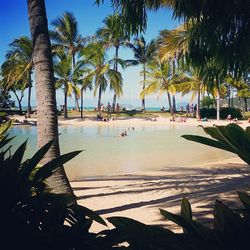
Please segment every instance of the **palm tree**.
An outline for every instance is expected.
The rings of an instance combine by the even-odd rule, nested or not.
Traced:
[[[31,111],[31,105],[30,100],[31,102],[31,97],[32,79],[31,81],[32,69],[33,65],[32,64],[32,42],[30,38],[28,37],[21,37],[19,38],[14,40],[10,45],[10,49],[7,53],[6,57],[8,58],[6,59],[14,58],[18,61],[17,65],[19,69],[20,70],[16,69],[16,79],[18,82],[18,78],[21,79],[25,80],[26,86],[27,88],[28,86],[28,96],[27,113],[27,117],[30,117]]]
[[[160,32],[160,35],[157,41],[159,57],[160,57],[162,61],[167,61],[171,60],[172,62],[172,75],[174,76],[176,72],[176,62],[179,66],[180,62],[182,67],[183,67],[185,62],[186,64],[189,60],[189,40],[191,32],[191,26],[188,27],[187,23],[184,23],[175,29],[171,30],[164,30]],[[175,95],[173,95],[173,105],[175,112],[176,110],[175,99]]]
[[[83,39],[80,35],[78,29],[78,23],[73,13],[69,12],[66,11],[62,16],[63,17],[59,17],[53,21],[52,21],[51,25],[53,26],[55,30],[54,31],[50,31],[50,37],[54,43],[53,46],[53,50],[63,50],[67,51],[67,52],[71,58],[72,62],[72,68],[74,68],[76,64],[76,56],[77,52],[79,52],[81,48],[83,43]],[[73,92],[75,93],[75,107],[79,112],[79,104],[78,102],[79,96],[77,92]]]
[[[175,93],[175,88],[173,84],[174,83],[174,79],[171,75],[171,65],[169,62],[163,63],[159,60],[161,59],[155,57],[148,66],[148,71],[144,72],[147,74],[148,80],[145,82],[147,83],[146,87],[141,93],[141,95],[142,99],[145,95],[155,93],[159,93],[159,95],[162,95],[163,93],[167,93],[168,102],[171,115],[172,116],[174,116],[174,111],[171,99],[171,97],[170,93]]]
[[[142,72],[143,76],[143,87],[142,92],[145,88],[146,80],[146,66],[150,61],[152,59],[155,52],[155,45],[154,41],[151,41],[151,42],[147,44],[143,36],[142,36],[134,39],[133,43],[127,43],[127,46],[133,50],[135,59],[131,60],[127,60],[127,64],[130,65],[137,65],[141,64],[143,68]],[[142,111],[145,111],[145,98],[143,95],[142,100]]]
[[[100,28],[97,32],[97,37],[101,39],[107,48],[111,47],[115,47],[114,66],[114,70],[118,72],[118,66],[119,50],[120,46],[124,44],[128,37],[126,34],[124,24],[122,20],[122,16],[115,13],[114,15],[110,15],[104,19],[103,24],[104,22],[104,27]],[[115,88],[114,89],[114,96],[113,98],[112,109],[114,113],[116,102],[117,96],[120,93],[116,93]]]
[[[112,89],[116,88],[115,92],[118,93],[122,93],[122,78],[121,73],[113,69],[111,69],[111,64],[105,60],[106,58],[104,44],[100,42],[95,42],[97,43],[91,43],[84,48],[81,53],[84,58],[85,61],[91,66],[91,70],[88,74],[88,78],[92,78],[94,82],[95,86],[94,90],[94,94],[95,96],[98,90],[98,103],[97,107],[99,112],[101,111],[101,97],[103,92],[105,92],[109,81],[110,85],[111,89]]]
[[[196,28],[193,30],[190,43],[190,57],[195,65],[193,65],[201,68],[206,66],[208,60],[216,60],[224,69],[233,71],[235,77],[239,77],[249,69],[250,59],[250,31],[249,33],[250,26],[249,1],[243,0],[222,1],[218,2],[209,0],[204,0],[198,5],[196,1],[190,0],[149,0],[135,1],[111,0],[112,4],[123,16],[126,28],[130,33],[137,34],[142,31],[145,31],[147,24],[147,10],[151,10],[155,11],[161,8],[166,8],[170,7],[173,10],[174,18],[180,18],[192,23],[196,22]],[[103,3],[103,0],[96,0],[97,4]],[[228,14],[225,17],[221,18],[224,12]]]
[[[44,0],[27,0],[30,29],[33,47],[33,61],[35,73],[37,108],[37,120],[38,142],[38,147],[40,148],[49,141],[54,140],[54,143],[46,155],[43,159],[43,163],[47,162],[59,156],[60,154],[60,150],[58,140],[58,125],[54,82],[53,65],[50,41]],[[73,192],[63,167],[61,167],[46,181],[54,193],[66,193],[73,194]]]
[[[24,68],[23,70],[24,63],[23,65],[21,60],[21,63],[19,58],[13,56],[8,59],[2,64],[1,68],[2,82],[1,80],[2,87],[5,91],[9,91],[9,90],[13,92],[17,100],[19,107],[19,114],[21,115],[23,114],[22,107],[22,103],[21,103],[24,96],[24,90],[26,89],[27,85],[27,79],[30,75],[26,73],[28,72],[23,73]],[[18,93],[19,91],[20,95],[19,97]]]
[[[197,120],[201,119],[200,111],[201,103],[201,94],[204,94],[207,90],[206,86],[207,86],[206,82],[205,84],[197,71],[191,68],[190,68],[189,72],[186,73],[186,72],[179,75],[175,78],[175,83],[174,83],[176,90],[177,91],[182,93],[182,96],[186,95],[192,92],[191,100],[192,102],[197,95],[197,103],[196,116]],[[216,94],[212,92],[213,96]]]
[[[83,118],[83,99],[84,93],[87,89],[92,90],[93,73],[92,75],[91,73],[91,69],[86,69],[84,70],[83,71],[81,77],[79,80],[79,82],[81,85],[81,90],[80,88],[81,96],[81,118]]]
[[[72,92],[78,93],[80,92],[78,87],[74,84],[78,79],[80,66],[80,62],[77,63],[73,69],[71,66],[71,57],[67,56],[64,51],[62,51],[57,53],[57,57],[60,59],[54,65],[54,69],[56,77],[56,88],[63,88],[64,94],[64,118],[66,119],[68,118],[67,109],[68,111],[67,100],[70,95],[71,96]]]

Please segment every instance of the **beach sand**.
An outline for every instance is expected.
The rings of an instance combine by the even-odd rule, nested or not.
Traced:
[[[72,181],[71,184],[80,204],[95,211],[105,219],[112,216],[123,216],[131,218],[147,224],[166,226],[174,231],[178,232],[180,229],[164,219],[159,212],[159,208],[167,210],[174,213],[179,213],[182,198],[185,197],[189,199],[194,213],[194,217],[200,221],[209,224],[211,221],[215,200],[218,199],[233,208],[239,207],[240,203],[237,197],[237,191],[250,189],[250,177],[249,166],[236,157],[231,159],[199,166],[191,166],[187,168],[164,168],[160,171],[150,172],[143,172],[132,175],[124,175],[99,178],[85,179],[81,181]],[[96,223],[93,223],[91,230],[97,232],[106,228]],[[113,228],[110,224],[108,228]]]
[[[174,213],[179,213],[182,198],[185,197],[190,200],[194,215],[197,220],[205,223],[210,224],[213,213],[213,208],[216,198],[233,208],[238,208],[241,204],[237,196],[237,191],[242,190],[244,191],[249,190],[250,178],[249,166],[244,163],[240,158],[235,157],[219,162],[213,162],[196,166],[172,168],[164,168],[159,171],[150,172],[146,171],[130,175],[111,176],[100,178],[88,178],[71,182],[75,194],[78,198],[78,203],[88,208],[97,212],[105,220],[111,216],[123,216],[135,219],[146,224],[151,224],[165,226],[179,233],[180,229],[162,217],[159,211],[159,208],[167,210]],[[65,120],[59,120],[59,125],[64,126],[132,126],[136,127],[143,126],[173,126],[177,125],[193,126],[204,125],[202,126],[225,125],[230,122],[223,120],[210,120],[206,122],[198,122],[195,118],[190,118],[185,122],[171,122],[169,118],[163,118],[159,117],[155,122],[148,120],[136,118],[116,120],[108,122],[97,121],[92,119],[86,119],[84,120],[77,118]],[[94,222],[90,231],[97,232],[107,228]],[[243,120],[239,125],[245,128],[250,124]],[[31,118],[27,120],[33,124],[37,123],[35,118]],[[15,120],[23,118],[15,116]],[[113,226],[108,224],[109,228]]]

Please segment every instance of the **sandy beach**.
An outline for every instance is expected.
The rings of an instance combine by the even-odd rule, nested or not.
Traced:
[[[230,123],[229,121],[225,120],[220,120],[218,121],[214,119],[210,119],[207,121],[197,121],[197,119],[190,117],[186,119],[186,122],[179,122],[177,118],[174,122],[167,118],[160,116],[156,118],[156,121],[152,121],[151,119],[145,118],[117,118],[114,120],[109,120],[108,122],[104,122],[92,117],[86,117],[82,119],[80,118],[70,118],[66,119],[62,118],[59,118],[58,121],[59,126],[84,126],[88,127],[95,126],[124,126],[122,127],[131,126],[137,127],[142,126],[170,126],[168,125],[175,126],[175,125],[182,126],[180,125],[187,126],[198,126],[200,125],[205,126],[222,125],[226,125]],[[23,122],[26,117],[18,115],[9,116],[9,118],[14,120],[16,125],[25,125],[21,122]],[[36,125],[37,120],[35,116],[31,118],[27,118],[28,124],[27,125]],[[244,120],[237,123],[242,127],[245,128],[250,125],[248,121]],[[230,121],[234,124],[236,122]]]
[[[249,190],[250,186],[250,178],[249,167],[237,157],[232,159],[219,162],[210,163],[202,166],[191,166],[187,168],[165,168],[160,171],[154,172],[144,172],[133,175],[126,175],[107,177],[109,178],[88,179],[80,181],[71,182],[72,186],[80,204],[89,208],[95,211],[105,219],[111,216],[123,216],[135,219],[144,223],[165,226],[177,232],[180,229],[164,219],[159,212],[159,208],[163,209],[176,213],[180,212],[181,199],[185,197],[189,199],[191,203],[195,218],[199,221],[204,222],[209,224],[212,217],[214,203],[216,199],[223,201],[232,208],[237,208],[240,203],[237,197],[237,191],[242,190]],[[92,230],[96,232],[106,228],[94,222]],[[109,225],[110,229],[113,226]]]
[[[250,177],[249,166],[244,163],[241,159],[236,156],[229,159],[217,162],[212,162],[196,166],[173,168],[164,168],[159,171],[144,171],[129,175],[122,175],[99,178],[88,178],[71,182],[75,194],[78,198],[78,203],[95,211],[105,219],[111,216],[124,216],[132,218],[147,224],[163,225],[177,232],[180,229],[164,219],[159,212],[159,208],[163,209],[176,213],[180,212],[181,199],[185,197],[189,199],[192,205],[194,216],[198,220],[209,224],[212,217],[213,206],[216,199],[223,201],[231,207],[237,208],[240,204],[237,194],[237,190],[249,190],[250,184]],[[190,118],[185,122],[171,122],[169,118],[158,117],[156,121],[136,118],[128,119],[112,120],[108,122],[99,121],[89,118],[83,120],[78,118],[72,118],[67,120],[59,119],[59,126],[131,126],[135,127],[144,126],[173,126],[177,125],[193,126],[204,125],[202,126],[225,125],[230,122],[223,120],[210,120],[206,122],[198,122],[195,118]],[[94,222],[90,230],[97,232],[106,228]],[[250,124],[243,120],[239,125],[245,128]],[[27,120],[32,124],[36,123],[36,118],[31,118]],[[22,117],[14,116],[21,121]]]

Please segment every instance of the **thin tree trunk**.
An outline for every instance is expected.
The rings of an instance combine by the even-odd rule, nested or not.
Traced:
[[[116,46],[115,53],[115,59],[114,70],[118,71],[118,64],[117,60],[118,58],[119,46]],[[115,112],[115,109],[117,96],[115,92],[114,90],[114,93],[112,107],[112,111]]]
[[[231,88],[229,84],[228,87],[228,106],[230,109],[231,105],[231,97],[230,99],[231,95]]]
[[[66,85],[65,87],[64,98],[64,119],[67,119],[68,118],[67,111],[68,110],[67,103],[67,96],[68,98],[67,94],[68,90]]]
[[[171,97],[169,91],[167,91],[167,94],[169,106],[170,111],[172,118],[174,115],[174,111],[172,106]]]
[[[81,118],[83,118],[83,86],[81,89]]]
[[[196,116],[197,120],[200,120],[201,119],[200,110],[200,101],[201,91],[201,87],[199,84],[198,92],[197,101],[197,105]]]
[[[102,89],[100,84],[99,88],[98,101],[98,110],[100,114],[101,111],[101,101]]]
[[[30,104],[31,100],[31,90],[32,86],[31,73],[29,73],[29,81],[28,85],[29,83],[28,90],[28,97],[27,112],[27,117],[30,118],[31,112],[31,102]]]
[[[217,112],[216,119],[219,120],[220,120],[220,94],[218,89],[217,99],[217,103],[216,108]]]
[[[173,110],[175,114],[176,112],[176,102],[175,95],[172,96]]]
[[[56,102],[53,66],[51,48],[49,36],[45,5],[44,0],[27,0],[28,8],[29,21],[33,47],[33,60],[35,72],[36,85],[37,113],[37,122],[38,146],[39,148],[54,138],[54,143],[42,161],[43,164],[61,155],[60,154],[58,135],[58,126]],[[67,177],[63,166],[51,176],[47,179],[47,183],[54,193],[65,193],[74,194]]]
[[[143,91],[145,88],[146,75],[146,71],[145,73],[146,69],[145,64],[143,64]],[[143,97],[142,100],[142,111],[145,111],[145,97]]]
[[[246,112],[247,110],[248,112],[247,102],[247,98],[244,98],[244,104],[245,108],[244,106]]]
[[[175,56],[172,62],[172,67],[173,65],[172,70],[172,78],[175,74],[176,70],[175,60]],[[176,104],[175,95],[172,96],[173,104],[173,110],[175,114],[176,111]]]
[[[77,93],[74,88],[75,102],[75,110],[79,112],[80,111],[78,99],[79,99],[77,95]],[[72,73],[74,71],[75,67],[75,54],[72,54]]]
[[[22,107],[21,102],[23,98],[23,93],[20,99],[19,98],[16,92],[16,91],[13,90],[13,92],[17,99],[19,107],[19,115],[23,115]]]

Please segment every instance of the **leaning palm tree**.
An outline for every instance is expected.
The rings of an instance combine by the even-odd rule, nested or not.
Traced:
[[[159,96],[163,94],[163,93],[167,93],[168,103],[169,108],[170,110],[171,116],[174,116],[174,111],[173,106],[171,101],[171,97],[170,93],[175,93],[175,88],[173,84],[175,79],[171,76],[171,66],[170,62],[168,62],[162,63],[159,58],[155,57],[148,66],[148,70],[145,72],[147,75],[148,80],[146,82],[146,87],[140,94],[142,98],[146,95],[149,94],[155,93],[159,93]]]
[[[85,61],[90,65],[91,69],[89,73],[88,72],[88,77],[93,79],[95,85],[94,90],[94,97],[98,91],[98,102],[97,106],[99,113],[101,110],[101,97],[103,92],[105,92],[108,86],[108,83],[110,83],[111,89],[116,88],[115,92],[120,93],[122,93],[122,78],[121,73],[111,68],[111,64],[110,63],[106,61],[106,56],[105,51],[104,44],[100,42],[95,42],[97,43],[91,43],[84,48],[81,53],[81,54],[84,58]]]
[[[33,61],[35,73],[37,108],[37,116],[38,146],[39,148],[54,139],[54,143],[41,162],[45,163],[59,156],[60,155],[60,151],[58,139],[58,126],[54,79],[52,55],[48,29],[45,4],[44,0],[27,0],[30,27],[33,49]],[[56,193],[66,193],[73,194],[73,192],[63,166],[62,166],[57,169],[52,176],[47,179],[48,184],[52,191]]]
[[[113,47],[115,48],[114,65],[114,70],[118,71],[119,53],[119,49],[122,44],[123,46],[125,42],[128,38],[128,37],[125,31],[125,27],[122,18],[122,16],[116,13],[112,15],[110,15],[104,19],[103,24],[104,22],[104,27],[100,28],[97,32],[97,37],[102,40],[106,47],[108,48]],[[112,89],[114,89],[114,93],[112,106],[112,110],[114,111],[116,103],[117,95],[119,95],[119,93],[117,93],[115,88]]]
[[[61,53],[58,52],[56,57],[60,59],[54,64],[54,68],[56,80],[55,85],[56,83],[56,88],[63,88],[64,96],[64,118],[67,119],[68,117],[67,111],[68,109],[67,100],[69,96],[71,96],[73,91],[79,95],[79,88],[74,84],[77,80],[78,82],[78,77],[80,73],[80,63],[77,63],[75,67],[72,70],[71,63],[71,57],[70,57],[64,53],[64,51],[59,52]]]
[[[69,12],[66,11],[61,17],[59,17],[52,21],[51,25],[54,27],[54,31],[50,31],[50,38],[52,39],[53,43],[53,49],[54,51],[61,50],[65,50],[71,58],[72,62],[72,68],[74,68],[76,64],[76,55],[80,50],[82,46],[83,40],[83,39],[79,33],[78,28],[78,23],[73,13]],[[75,102],[76,110],[80,111],[79,110],[79,105],[78,101],[79,97],[76,91],[75,94]]]
[[[30,117],[31,111],[31,97],[32,79],[31,81],[32,69],[33,65],[32,64],[32,42],[30,38],[28,37],[21,37],[19,38],[14,40],[10,45],[10,49],[7,53],[6,58],[7,56],[7,59],[15,58],[18,62],[16,70],[15,75],[15,81],[18,82],[21,77],[23,81],[25,80],[26,87],[28,87],[28,96],[27,113],[27,117]]]
[[[2,88],[6,91],[12,91],[14,94],[17,100],[19,108],[19,114],[21,115],[23,114],[22,107],[22,101],[24,96],[24,92],[27,86],[27,84],[29,77],[29,73],[27,72],[23,72],[24,70],[22,62],[19,58],[13,56],[8,59],[2,64],[1,69],[2,80],[1,82]]]
[[[134,58],[136,59],[131,60],[127,60],[127,63],[130,67],[130,65],[137,65],[141,64],[143,68],[142,72],[143,78],[143,87],[142,92],[145,88],[146,80],[146,66],[150,61],[153,57],[155,52],[155,45],[154,41],[151,41],[151,42],[147,44],[143,36],[142,36],[134,39],[133,43],[129,42],[127,45],[134,53]],[[145,98],[143,95],[142,100],[142,111],[145,111]]]

